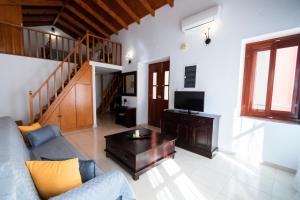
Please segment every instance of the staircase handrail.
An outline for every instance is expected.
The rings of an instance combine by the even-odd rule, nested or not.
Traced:
[[[53,77],[54,81],[54,93],[56,99],[58,95],[58,90],[56,77],[56,73],[60,70],[61,70],[61,87],[63,90],[65,81],[64,78],[64,63],[68,63],[68,78],[70,82],[71,76],[71,68],[70,66],[71,62],[70,60],[72,55],[74,54],[74,69],[75,75],[77,72],[77,62],[76,64],[77,49],[80,49],[78,50],[79,60],[79,64],[82,65],[82,47],[81,49],[84,40],[86,39],[88,43],[88,34],[87,34],[80,40],[79,40],[75,46],[66,57],[63,61],[61,61],[58,65],[52,72],[45,81],[41,84],[39,88],[34,91],[36,92],[29,91],[29,104],[30,112],[29,110],[30,115],[30,119],[33,123],[34,119],[34,99],[38,94],[39,98],[39,112],[41,116],[43,115],[41,91],[46,85],[47,87],[47,103],[49,107],[50,105],[50,91],[49,82]],[[86,49],[88,53],[88,46]],[[88,61],[88,56],[87,59]]]

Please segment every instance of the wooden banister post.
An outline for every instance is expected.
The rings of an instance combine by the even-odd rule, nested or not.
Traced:
[[[32,91],[29,91],[29,114],[30,122],[33,123],[34,119],[33,106],[33,102]]]
[[[82,47],[81,38],[79,37],[77,42],[78,46],[78,55],[79,59],[78,63],[81,67],[82,63]],[[77,73],[77,68],[76,71]]]
[[[90,55],[89,50],[89,33],[87,30],[86,35],[86,58],[88,62],[89,60],[89,53]]]

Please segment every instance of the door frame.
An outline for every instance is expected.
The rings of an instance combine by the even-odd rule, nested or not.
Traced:
[[[150,65],[157,64],[161,64],[161,68],[163,68],[163,63],[168,62],[169,62],[169,72],[168,89],[168,100],[163,100],[166,101],[167,101],[167,108],[169,108],[170,92],[170,77],[171,79],[170,73],[171,75],[170,70],[171,67],[170,62],[170,58],[164,60],[160,60],[155,62],[148,63],[148,93],[147,101],[148,101],[147,105],[148,111],[148,119],[147,121],[149,125],[151,125],[150,122],[150,117],[151,119],[150,112],[150,108],[151,98],[150,100],[151,96],[150,93],[151,89],[150,86],[150,82],[153,82],[150,79]],[[162,98],[164,98],[163,95]],[[164,76],[163,74],[162,76]]]

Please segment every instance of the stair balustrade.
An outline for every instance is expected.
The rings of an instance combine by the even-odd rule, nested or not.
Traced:
[[[87,32],[85,36],[76,43],[74,47],[70,52],[63,60],[54,70],[50,75],[41,85],[38,89],[33,92],[29,90],[29,105],[30,121],[32,122],[41,120],[47,111],[55,102],[59,96],[59,95],[63,93],[65,88],[76,75],[81,68],[84,62],[91,60],[110,64],[121,65],[121,53],[122,49],[121,44],[114,42],[108,40],[97,36],[92,35]],[[95,57],[96,51],[97,53],[101,52],[102,57]],[[113,83],[112,87],[116,87],[116,83]],[[117,83],[119,83],[119,78],[116,78]],[[103,48],[106,44],[108,48]],[[97,39],[97,42],[94,40]]]

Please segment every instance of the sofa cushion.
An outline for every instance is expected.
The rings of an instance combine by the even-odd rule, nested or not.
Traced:
[[[96,177],[95,167],[96,165],[94,160],[79,160],[79,169],[82,181],[82,182],[86,182]],[[71,159],[72,158],[60,159],[51,159],[42,157],[41,159],[44,160],[48,160],[53,161],[58,160],[58,161]]]
[[[34,124],[26,126],[18,126],[18,127],[22,134],[27,134],[25,133],[31,132],[37,130],[41,128],[41,125],[38,123],[34,123]]]
[[[44,143],[58,136],[62,136],[58,127],[54,125],[48,125],[46,126],[41,128],[37,130],[29,132],[26,133],[25,136],[28,140],[31,146],[31,147],[35,147],[39,146]]]
[[[79,152],[75,147],[68,142],[65,138],[61,136],[62,137],[57,137],[39,146],[32,149],[31,152],[31,158],[34,160],[40,160],[43,158],[42,157],[54,160],[58,159],[73,158],[78,158],[81,160],[86,160],[86,157]],[[104,172],[96,166],[96,176],[101,174]]]
[[[79,169],[79,163],[78,158],[71,159],[62,161],[26,161],[26,164],[34,181],[35,185],[43,199],[48,199],[51,197],[61,194],[81,185],[82,183],[80,174]]]
[[[39,129],[42,127],[39,123],[34,123],[34,124],[27,126],[18,126],[19,129],[22,134],[24,140],[27,146],[30,146],[30,144],[27,137],[26,136],[25,137],[26,133],[38,130]]]
[[[21,134],[13,119],[9,117],[0,117],[0,189],[0,199],[7,199],[14,200],[18,199],[27,200],[35,200],[40,199],[30,175],[25,165],[25,160],[30,160],[30,152],[27,148],[24,142]]]
[[[51,200],[95,200],[103,199],[108,200],[120,200],[118,199],[127,200],[135,200],[136,198],[125,176],[121,172],[117,171],[109,171],[104,174],[97,177],[81,185],[81,186],[60,195],[50,199]]]

